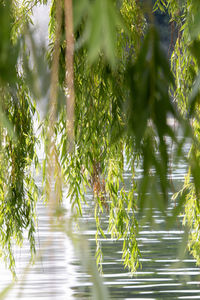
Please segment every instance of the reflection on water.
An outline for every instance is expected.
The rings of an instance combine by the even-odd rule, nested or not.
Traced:
[[[165,230],[165,223],[159,212],[155,212],[154,217],[157,225],[154,231],[147,223],[140,232],[138,240],[140,246],[142,257],[142,268],[133,277],[125,270],[121,264],[121,241],[114,242],[110,240],[108,235],[106,241],[102,243],[104,255],[104,261],[103,266],[105,283],[109,288],[112,299],[200,299],[200,270],[195,265],[195,260],[191,257],[186,257],[182,260],[178,259],[177,252],[182,241],[183,232],[178,221],[177,228],[170,231]],[[79,290],[74,286],[75,299],[88,299],[89,295],[89,290],[85,285],[85,281],[81,274],[79,279],[80,285]],[[94,229],[85,233],[93,248],[95,247],[95,241],[93,237]],[[94,222],[90,221],[86,226],[92,228]]]
[[[132,277],[130,273],[123,268],[121,256],[122,240],[117,241],[111,240],[109,233],[106,240],[101,239],[104,256],[103,267],[104,274],[103,276],[105,284],[108,288],[112,299],[200,299],[200,269],[195,266],[195,260],[190,256],[186,256],[181,260],[178,255],[182,241],[183,230],[181,226],[181,218],[178,218],[175,225],[177,227],[169,231],[166,229],[166,225],[160,212],[154,211],[154,228],[147,221],[141,229],[138,240],[142,256],[141,262],[143,267]],[[51,231],[49,227],[49,220],[47,208],[42,204],[38,204],[38,221],[37,246],[39,257],[34,265],[24,274],[24,270],[29,260],[29,246],[25,243],[21,250],[16,249],[16,258],[17,270],[19,277],[24,276],[24,280],[14,286],[7,299],[61,299],[91,299],[91,292],[90,288],[92,284],[90,278],[80,264],[78,257],[74,253],[72,245],[70,241],[64,234],[57,231]],[[82,222],[84,228],[83,233],[85,238],[89,240],[91,248],[94,254],[95,248],[95,221],[93,217],[93,212],[92,205],[84,206],[84,212]],[[11,281],[11,276],[1,264],[0,281],[0,289],[4,287]],[[172,174],[178,185],[182,181],[185,170],[183,163],[180,167],[176,168]],[[106,216],[102,216],[102,221],[106,227],[108,220]],[[88,193],[88,201],[92,202],[92,195]],[[129,179],[128,170],[125,175],[125,179]]]

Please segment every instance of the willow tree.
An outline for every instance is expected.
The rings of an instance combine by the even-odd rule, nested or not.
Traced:
[[[0,141],[1,145],[0,194],[0,224],[1,254],[14,272],[14,258],[12,252],[13,241],[22,245],[24,231],[28,229],[28,233],[32,255],[35,250],[35,203],[41,196],[46,198],[53,211],[60,215],[62,211],[63,187],[67,188],[74,218],[82,215],[82,203],[87,202],[86,191],[89,187],[93,192],[94,198],[92,203],[96,222],[97,261],[101,267],[102,254],[98,237],[105,234],[101,226],[101,215],[106,214],[109,221],[107,229],[112,238],[123,239],[122,256],[125,264],[131,271],[135,271],[139,265],[140,252],[137,244],[138,220],[136,213],[144,214],[147,206],[151,211],[155,206],[165,214],[166,209],[170,203],[169,192],[174,190],[170,175],[170,148],[168,137],[175,147],[175,156],[183,158],[188,163],[188,175],[183,188],[176,196],[178,203],[173,212],[173,217],[183,212],[190,231],[188,245],[199,263],[199,176],[200,172],[199,157],[199,44],[200,25],[198,18],[199,7],[197,0],[157,0],[153,5],[150,1],[126,0],[116,1],[110,0],[52,1],[50,13],[49,32],[49,47],[45,51],[46,62],[51,71],[50,77],[42,55],[35,42],[30,27],[32,9],[37,5],[45,5],[47,1],[16,1],[0,0],[0,77],[1,103],[0,108],[1,118]],[[154,15],[155,9],[168,14],[175,42],[171,41],[172,55],[169,59],[161,47],[158,31],[155,26]],[[43,162],[43,189],[39,192],[34,180],[33,166],[40,168],[35,146],[42,136],[45,148],[45,158]],[[36,103],[39,97],[49,95],[48,110],[45,117],[40,123],[41,135],[39,139],[33,129],[34,121],[38,113]],[[192,145],[189,157],[184,156],[183,147],[187,137],[191,138]],[[178,139],[177,127],[171,127],[168,123],[168,116],[182,127],[183,137]],[[129,186],[125,186],[123,175],[127,165],[132,175]],[[142,169],[142,177],[140,181],[136,180],[138,164]],[[187,116],[192,117],[193,123],[187,121]],[[30,51],[33,60],[30,64]]]

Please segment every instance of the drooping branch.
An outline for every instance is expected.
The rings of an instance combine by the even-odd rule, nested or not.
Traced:
[[[18,22],[19,23],[22,19],[23,18],[28,15],[28,13],[32,11],[34,8],[35,7],[41,2],[38,0],[34,2],[31,6],[27,8],[28,9],[24,11],[23,14],[18,17],[12,25],[12,26],[16,26]]]
[[[52,59],[51,75],[50,92],[50,128],[52,128],[54,123],[55,123],[56,107],[57,101],[58,81],[59,58],[60,52],[60,46],[61,26],[61,20],[62,12],[61,5],[58,0],[56,11],[56,26],[55,37],[55,41]]]
[[[54,130],[56,119],[57,100],[58,94],[58,74],[59,64],[60,46],[61,28],[62,12],[62,8],[60,3],[58,0],[56,8],[56,22],[55,41],[53,54],[52,61],[51,73],[50,94],[50,102],[49,117],[48,146],[48,176],[49,184],[47,188],[48,197],[51,207],[51,214],[55,206],[59,200],[55,196],[53,191],[51,188],[51,182],[53,182],[54,178],[55,166],[57,162],[56,151],[54,136]]]
[[[73,23],[73,11],[72,0],[65,0],[64,4],[65,14],[65,23],[66,45],[66,51],[65,55],[66,69],[66,107],[67,113],[66,111],[67,121],[67,132],[69,144],[68,149],[70,151],[72,150],[74,141],[74,108],[75,104],[74,85],[74,68],[73,64],[74,60],[74,44]]]

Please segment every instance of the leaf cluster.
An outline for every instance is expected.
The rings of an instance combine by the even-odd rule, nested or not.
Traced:
[[[43,193],[48,200],[53,186],[58,208],[63,198],[63,184],[67,185],[67,194],[75,216],[83,214],[83,203],[87,203],[86,193],[89,188],[92,192],[93,198],[89,204],[93,207],[97,230],[97,260],[101,264],[102,254],[98,237],[106,235],[101,225],[101,215],[108,214],[108,231],[114,239],[123,239],[123,263],[133,271],[139,266],[140,253],[137,242],[138,222],[136,215],[137,208],[144,213],[146,207],[158,207],[164,214],[170,192],[173,187],[170,180],[170,149],[169,141],[175,143],[177,157],[183,156],[183,146],[187,137],[191,138],[193,146],[188,159],[184,158],[188,164],[190,181],[185,182],[184,191],[177,195],[179,203],[174,215],[180,213],[185,206],[185,217],[191,229],[190,240],[190,248],[198,259],[198,250],[199,210],[198,203],[199,187],[199,34],[198,1],[157,0],[153,9],[167,10],[172,22],[174,22],[178,33],[171,59],[171,71],[168,59],[162,49],[158,32],[153,23],[153,15],[142,1],[132,0],[117,1],[109,0],[73,0],[75,49],[74,58],[75,111],[74,137],[74,152],[68,152],[68,137],[66,131],[66,106],[63,100],[66,94],[65,75],[67,71],[65,57],[66,46],[64,16],[64,4],[62,0],[61,33],[59,40],[59,65],[58,70],[59,76],[58,101],[48,109],[56,111],[55,123],[51,124],[51,115],[47,114],[40,126],[44,143],[45,158],[43,164]],[[12,241],[14,237],[21,244],[24,230],[28,229],[31,248],[34,253],[35,202],[38,197],[38,190],[30,171],[33,161],[37,167],[38,162],[35,150],[36,136],[33,130],[33,122],[36,109],[33,98],[41,98],[49,94],[49,73],[44,61],[44,52],[38,51],[28,25],[31,21],[31,13],[34,6],[47,1],[24,1],[22,6],[10,1],[0,1],[0,39],[0,81],[1,101],[0,109],[1,119],[0,136],[1,148],[0,153],[2,165],[0,172],[0,236],[4,256],[8,253],[8,261],[12,269],[14,263],[12,252]],[[59,1],[53,0],[50,13],[49,33],[50,39],[48,59],[51,68],[56,38],[55,29],[57,24],[56,15],[56,6]],[[183,139],[178,140],[176,130],[168,123],[170,117],[183,129]],[[128,165],[132,175],[128,189],[123,176]],[[29,47],[26,39],[28,37],[34,59],[33,68],[29,59]],[[186,118],[188,114],[194,119],[194,126],[190,126]],[[137,169],[138,163],[142,169],[142,176],[137,180]],[[49,180],[53,168],[53,183]],[[194,226],[189,216],[191,210]],[[47,135],[51,127],[52,136]]]

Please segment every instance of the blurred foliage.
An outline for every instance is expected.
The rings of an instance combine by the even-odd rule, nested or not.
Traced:
[[[38,163],[38,159],[35,151],[36,137],[33,128],[33,119],[36,109],[34,101],[30,98],[30,92],[25,82],[19,62],[21,37],[12,33],[15,20],[13,12],[14,4],[10,1],[0,1],[0,21],[1,25],[0,35],[1,39],[0,48],[0,110],[1,117],[0,128],[0,158],[1,162],[0,177],[0,255],[15,275],[15,262],[13,254],[13,248],[14,244],[22,246],[24,232],[28,232],[28,239],[30,243],[30,251],[33,257],[35,250],[35,230],[36,224],[35,207],[38,196],[38,188],[35,184],[33,176],[33,163],[37,169]]]
[[[177,142],[175,133],[168,123],[169,116],[175,120],[179,120],[178,114],[173,104],[170,100],[168,92],[170,84],[173,85],[173,77],[167,60],[164,53],[160,47],[158,34],[155,27],[149,27],[137,58],[133,63],[129,61],[126,68],[127,72],[125,79],[129,96],[124,104],[127,121],[128,130],[135,136],[136,150],[140,152],[143,159],[142,168],[144,173],[143,175],[146,179],[142,182],[140,191],[142,195],[141,204],[143,208],[146,193],[152,189],[152,182],[148,180],[151,169],[155,169],[159,185],[155,188],[161,191],[165,202],[167,201],[168,195],[168,188],[169,182],[167,177],[169,172],[169,165],[168,146],[165,137],[170,137],[172,141]],[[163,210],[167,207],[163,205]],[[150,189],[147,185],[150,184]],[[160,202],[160,207],[162,207]]]
[[[96,222],[97,261],[101,271],[103,254],[99,240],[100,236],[106,237],[101,224],[101,216],[107,213],[109,221],[107,231],[114,239],[123,239],[122,257],[125,265],[133,272],[140,266],[140,253],[137,242],[138,226],[137,212],[145,213],[145,208],[156,208],[162,211],[164,215],[169,203],[169,193],[175,191],[170,177],[171,143],[175,146],[174,154],[177,160],[181,158],[188,163],[188,172],[183,189],[175,194],[177,204],[172,213],[174,219],[179,213],[184,213],[184,222],[189,228],[188,246],[199,264],[199,195],[200,191],[199,178],[200,174],[199,131],[199,83],[200,79],[199,66],[200,29],[198,0],[159,0],[155,1],[123,0],[119,1],[109,0],[73,0],[73,7],[75,51],[74,56],[75,115],[74,133],[75,138],[73,151],[68,151],[68,137],[66,133],[66,109],[67,89],[65,81],[66,71],[65,53],[66,49],[64,2],[53,0],[51,4],[49,28],[49,49],[39,49],[35,42],[31,28],[31,14],[36,5],[46,4],[48,1],[6,1],[0,0],[0,101],[0,145],[1,168],[0,173],[0,227],[1,253],[9,265],[10,269],[14,272],[14,258],[12,254],[13,238],[21,246],[24,232],[27,228],[32,254],[35,250],[34,234],[35,230],[35,205],[40,193],[35,183],[33,165],[38,169],[39,165],[36,151],[37,133],[32,129],[37,113],[35,101],[47,97],[52,86],[49,69],[53,69],[53,55],[58,44],[58,65],[55,71],[58,76],[53,87],[58,88],[57,99],[49,99],[47,113],[39,125],[44,144],[43,177],[43,186],[42,197],[49,201],[51,188],[59,206],[63,199],[63,186],[67,187],[74,218],[82,215],[82,203],[87,203],[86,192],[89,187],[93,192],[93,205]],[[154,15],[155,10],[167,15],[171,26],[171,35],[175,40],[170,42],[168,54],[172,54],[170,60],[162,49]],[[188,157],[184,157],[183,150],[186,138],[190,139],[192,146]],[[127,166],[132,174],[129,187],[125,186],[123,175]],[[178,137],[177,129],[169,124],[169,117],[182,129],[182,137]],[[142,167],[142,177],[137,181],[137,166]],[[56,9],[61,4],[61,16],[58,23]],[[61,23],[60,36],[56,36],[57,25]],[[50,170],[53,175],[53,184],[49,179]]]
[[[175,21],[178,33],[176,43],[171,58],[171,66],[175,80],[175,87],[173,90],[172,94],[176,102],[181,113],[186,119],[189,118],[191,127],[192,137],[191,142],[192,146],[187,158],[188,162],[188,173],[185,179],[184,185],[181,191],[174,195],[174,198],[178,199],[179,203],[179,212],[184,213],[184,223],[187,227],[189,235],[188,240],[188,247],[190,251],[196,259],[198,264],[200,264],[199,239],[199,165],[199,115],[199,35],[200,31],[199,18],[199,3],[197,0],[191,1],[171,1],[157,1],[157,5],[162,6],[162,9],[167,9],[172,21]]]
[[[0,154],[1,159],[0,182],[0,225],[1,255],[5,256],[5,260],[9,263],[9,267],[14,273],[14,260],[12,252],[13,237],[18,245],[22,245],[23,237],[23,231],[28,229],[28,238],[30,242],[31,252],[33,255],[35,251],[35,240],[34,236],[36,223],[35,216],[35,207],[38,196],[38,189],[34,182],[33,176],[30,172],[33,162],[37,168],[38,162],[34,147],[36,140],[33,130],[33,116],[36,108],[30,100],[28,91],[24,83],[23,78],[18,75],[17,82],[12,87],[6,86],[0,87],[1,95],[1,108],[4,119],[12,125],[12,129],[11,134],[7,129],[5,121],[1,123],[0,138],[1,147]]]
[[[0,48],[0,80],[6,82],[14,82],[16,79],[16,65],[19,52],[19,45],[17,42],[14,46],[11,40],[12,23],[13,21],[11,13],[11,1],[7,0],[9,1],[1,1],[0,4],[0,29],[1,27],[0,36],[0,41],[1,39]]]

